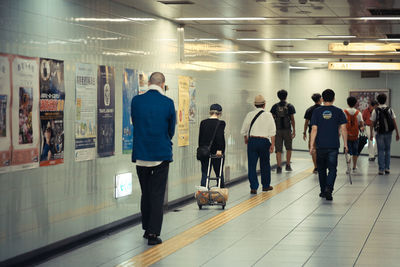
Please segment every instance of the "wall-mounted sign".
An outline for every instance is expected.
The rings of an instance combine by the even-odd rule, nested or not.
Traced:
[[[133,194],[132,193],[132,173],[124,173],[120,174],[117,174],[115,177],[115,198],[118,198]]]

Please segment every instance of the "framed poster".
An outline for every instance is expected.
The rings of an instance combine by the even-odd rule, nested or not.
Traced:
[[[0,173],[9,171],[9,167],[11,163],[11,152],[12,148],[11,143],[11,122],[10,111],[11,87],[10,64],[9,59],[7,55],[0,54]]]
[[[367,108],[371,100],[376,100],[376,98],[379,94],[384,93],[387,95],[387,99],[386,103],[389,107],[391,103],[390,94],[390,89],[352,89],[349,91],[349,95],[352,96],[356,97],[357,101],[357,105],[354,107],[362,112]]]
[[[131,120],[131,102],[133,97],[139,94],[138,72],[137,70],[129,69],[124,69],[123,76],[123,85],[122,89],[123,97],[123,123],[122,144],[122,148],[123,154],[128,154],[132,153],[133,133],[133,126]]]

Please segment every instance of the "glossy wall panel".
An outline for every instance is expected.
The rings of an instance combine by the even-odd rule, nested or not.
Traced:
[[[66,97],[64,116],[65,143],[64,164],[55,166],[0,174],[0,261],[10,258],[129,216],[139,212],[140,190],[135,171],[129,155],[122,154],[122,73],[124,68],[132,68],[148,72],[163,71],[170,89],[167,94],[178,106],[178,75],[188,75],[196,79],[196,90],[197,117],[195,123],[190,123],[190,146],[178,148],[176,135],[173,140],[174,161],[171,165],[168,184],[168,202],[193,193],[200,180],[200,165],[195,158],[200,120],[207,118],[209,105],[216,102],[223,106],[223,119],[227,122],[226,135],[227,148],[226,175],[231,179],[245,175],[247,171],[247,161],[246,148],[239,133],[242,121],[246,113],[252,109],[252,102],[256,94],[263,93],[267,100],[267,106],[271,106],[276,100],[275,93],[279,88],[289,88],[289,73],[287,64],[253,65],[239,63],[247,59],[242,55],[198,55],[198,62],[191,64],[180,64],[178,59],[177,24],[156,17],[154,21],[106,22],[90,22],[77,20],[77,18],[131,18],[152,16],[113,2],[104,0],[81,1],[63,0],[2,0],[0,4],[0,52],[5,53],[64,60]],[[75,65],[79,62],[114,66],[116,74],[115,156],[80,162],[74,162],[75,78]],[[133,172],[133,195],[116,200],[114,196],[114,175],[125,172]],[[184,35],[189,38],[206,34],[187,27]],[[250,55],[253,60],[272,60],[268,54]],[[229,41],[221,41],[222,45],[233,46]],[[273,156],[270,163],[276,162]],[[214,64],[219,61],[225,64]]]

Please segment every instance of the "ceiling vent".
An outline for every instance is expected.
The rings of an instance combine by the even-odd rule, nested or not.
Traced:
[[[400,39],[400,34],[386,34],[387,38],[390,39]]]
[[[361,71],[361,78],[378,78],[380,76],[380,72],[378,71]]]
[[[295,46],[291,45],[275,45],[276,47],[281,48],[292,48]]]
[[[257,30],[255,29],[233,29],[234,31],[239,32],[257,32]]]
[[[371,14],[371,15],[376,16],[400,16],[400,9],[368,9]]]
[[[160,3],[168,5],[183,5],[194,4],[194,2],[190,1],[183,0],[179,1],[179,0],[174,1],[172,0],[168,1],[170,0],[166,0],[164,1],[157,1]]]

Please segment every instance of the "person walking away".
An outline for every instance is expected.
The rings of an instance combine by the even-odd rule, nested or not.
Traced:
[[[374,161],[377,153],[376,142],[373,141],[373,138],[371,141],[371,130],[373,130],[373,124],[371,120],[370,119],[372,112],[378,105],[377,101],[373,100],[371,100],[368,107],[362,112],[362,116],[365,124],[366,126],[366,133],[368,137],[368,145],[369,161]]]
[[[341,131],[345,151],[347,151],[347,134],[346,125],[347,121],[344,112],[339,108],[333,105],[335,98],[335,92],[331,89],[325,89],[322,94],[324,105],[314,110],[311,121],[312,128],[311,135],[311,142],[310,151],[311,155],[316,149],[317,159],[317,164],[320,187],[320,197],[324,197],[328,200],[333,200],[332,194],[337,174],[338,153],[340,145],[339,136]]]
[[[148,90],[144,94],[138,95],[133,98],[131,104],[131,117],[134,131],[133,132],[132,162],[136,162],[136,168],[142,193],[141,198],[141,212],[142,228],[145,231],[143,237],[148,239],[148,245],[155,245],[163,242],[159,237],[161,230],[163,218],[163,206],[170,162],[173,160],[172,153],[172,144],[171,140],[175,132],[176,116],[174,104],[173,100],[165,96],[165,76],[160,72],[155,72],[149,77]]]
[[[349,154],[352,156],[353,164],[352,172],[356,174],[358,154],[359,156],[358,149],[359,143],[358,139],[359,135],[359,130],[364,131],[364,123],[362,117],[361,112],[355,108],[357,103],[357,99],[353,96],[347,97],[347,103],[349,107],[343,111],[346,115],[347,122],[346,126],[347,134],[347,141]]]
[[[255,110],[248,113],[245,118],[242,125],[241,133],[244,137],[244,141],[247,145],[248,165],[248,177],[250,184],[250,194],[257,194],[257,190],[259,186],[257,175],[257,161],[260,160],[260,166],[262,190],[265,191],[273,190],[273,186],[270,186],[271,180],[270,153],[273,153],[275,142],[275,138],[276,130],[274,120],[270,112],[265,111],[265,98],[261,95],[257,95],[254,100]]]
[[[275,119],[276,129],[276,144],[275,142],[276,149],[277,173],[282,173],[281,160],[281,156],[283,148],[283,142],[286,149],[286,171],[292,171],[290,163],[292,151],[292,140],[295,136],[295,122],[294,115],[296,111],[295,110],[294,106],[286,102],[287,96],[288,95],[287,91],[282,89],[278,91],[277,95],[280,100],[280,102],[273,105],[270,111]]]
[[[225,151],[225,141],[224,132],[226,125],[225,121],[219,119],[222,114],[222,107],[218,104],[212,104],[210,107],[210,117],[200,122],[199,136],[198,143],[199,147],[202,146],[209,146],[211,142],[210,153],[217,156],[222,157]],[[220,172],[220,168],[222,168],[221,177],[221,182],[220,187],[223,188],[225,187],[224,183],[223,166],[221,166],[221,162],[222,158],[211,158],[211,164],[217,177],[218,177]],[[202,159],[201,162],[201,186],[206,186],[206,182],[209,160],[210,159]]]
[[[386,174],[390,174],[390,149],[391,147],[392,133],[394,129],[396,132],[396,142],[400,139],[397,125],[396,120],[396,116],[393,110],[385,104],[387,99],[386,94],[382,93],[377,96],[378,106],[372,113],[370,118],[374,126],[376,136],[375,136],[377,144],[378,154],[378,163],[379,169],[378,174],[381,175]],[[371,127],[370,134],[370,140],[373,141],[374,132]]]
[[[310,123],[312,116],[313,111],[317,108],[321,106],[322,101],[321,98],[321,94],[317,93],[315,93],[311,97],[315,104],[307,109],[304,116],[305,122],[304,124],[303,139],[305,142],[307,139],[307,129],[309,134],[308,143],[308,149],[310,149],[311,138],[310,137],[311,131],[311,127]],[[314,166],[313,173],[317,173],[316,153],[316,151],[315,151],[311,154]]]

